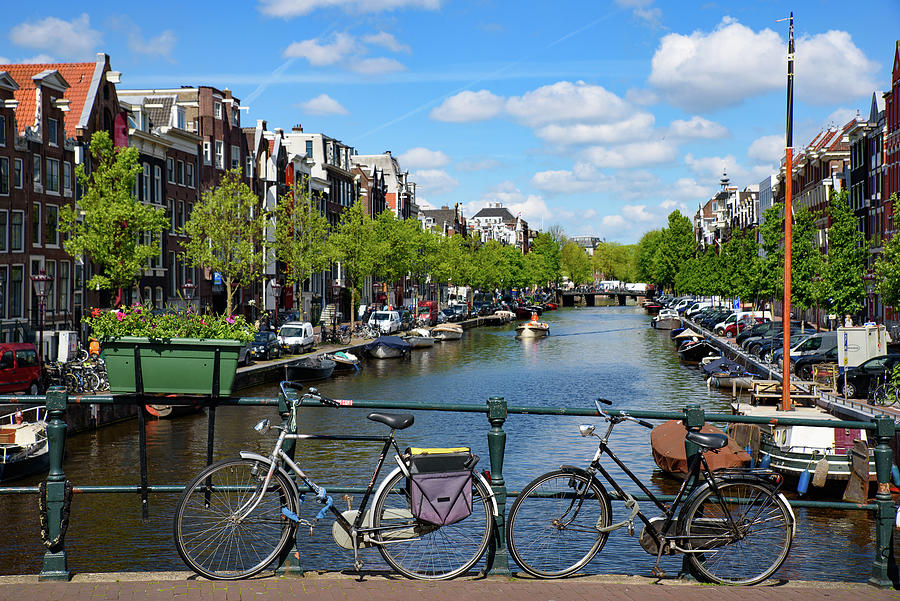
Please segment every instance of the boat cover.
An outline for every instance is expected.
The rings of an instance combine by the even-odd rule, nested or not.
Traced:
[[[403,351],[408,351],[412,348],[410,344],[398,336],[381,336],[366,345],[365,348],[368,351],[381,346],[392,348]]]
[[[701,369],[706,376],[717,375],[743,375],[748,373],[745,368],[734,361],[726,357],[721,357],[702,365]]]
[[[669,420],[653,429],[651,433],[651,449],[654,460],[658,467],[666,473],[687,475],[687,463],[684,445],[686,430],[681,421],[677,420]],[[728,446],[715,452],[706,453],[706,458],[711,470],[715,470],[747,466],[750,461],[750,456],[730,436]],[[724,434],[721,430],[712,425],[706,424],[701,429],[701,433],[715,433]]]

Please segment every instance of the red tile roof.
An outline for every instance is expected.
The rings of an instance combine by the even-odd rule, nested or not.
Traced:
[[[26,127],[34,126],[36,105],[35,84],[31,77],[47,70],[57,70],[70,86],[63,96],[70,101],[69,110],[65,117],[65,129],[66,137],[75,137],[86,100],[90,94],[94,74],[98,63],[56,63],[0,65],[0,71],[7,71],[20,87],[13,95],[19,103],[16,111],[18,133],[23,134]]]

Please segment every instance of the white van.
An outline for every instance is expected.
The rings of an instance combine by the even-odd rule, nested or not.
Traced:
[[[369,317],[368,325],[376,329],[383,334],[392,334],[400,331],[401,327],[401,318],[398,311],[376,311]]]
[[[756,317],[761,318],[765,321],[772,321],[771,311],[737,311],[733,312],[722,322],[715,325],[714,332],[718,335],[722,335],[727,327],[732,324],[737,322],[746,317]]]
[[[309,352],[313,349],[315,342],[313,327],[310,322],[287,322],[281,326],[278,332],[278,339],[281,345],[283,352],[289,352],[293,354]]]

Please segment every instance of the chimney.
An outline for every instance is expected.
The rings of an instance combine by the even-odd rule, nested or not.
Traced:
[[[302,133],[303,131],[302,125],[298,123],[293,126],[292,131],[295,132]]]
[[[389,156],[391,156],[391,151],[389,150],[387,150],[383,153]]]
[[[284,128],[277,128],[276,127],[275,132],[279,137],[283,137],[284,132],[283,129]]]

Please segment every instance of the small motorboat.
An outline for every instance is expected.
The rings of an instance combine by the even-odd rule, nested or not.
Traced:
[[[0,482],[5,482],[30,475],[41,473],[49,470],[49,449],[47,437],[46,408],[41,406],[18,410],[0,417]]]
[[[549,333],[549,323],[538,321],[537,317],[537,313],[532,313],[531,320],[521,323],[516,329],[516,338],[537,338],[547,336]]]
[[[421,328],[416,328],[409,331],[403,338],[403,339],[407,341],[413,349],[434,347],[435,339],[428,330]]]
[[[371,357],[382,359],[389,358],[398,358],[409,354],[411,349],[411,345],[400,337],[396,336],[381,336],[366,345],[365,348],[366,353]]]
[[[646,311],[648,315],[652,315],[654,316],[658,314],[662,308],[662,306],[660,303],[653,301],[648,301],[643,303],[643,307]]]
[[[497,310],[493,315],[500,318],[501,322],[506,323],[512,321],[516,316],[515,312],[504,310]]]
[[[680,345],[678,349],[679,356],[683,361],[692,362],[698,362],[707,356],[718,352],[717,349],[706,341],[702,340],[688,340]]]
[[[356,355],[344,351],[340,351],[335,353],[325,353],[323,356],[335,362],[334,372],[339,373],[354,372],[360,370],[360,360]]]
[[[332,375],[336,365],[335,361],[322,355],[303,357],[285,365],[285,379],[291,381],[312,381],[326,379]]]
[[[753,374],[734,361],[726,357],[719,357],[709,361],[704,361],[700,368],[706,377],[709,384],[720,388],[732,389],[747,390],[752,389]]]
[[[661,470],[668,474],[683,478],[688,474],[685,446],[686,429],[680,420],[670,420],[654,428],[651,433],[651,449],[654,461]],[[729,437],[728,445],[714,453],[707,453],[706,458],[711,470],[715,470],[742,467],[749,465],[751,457],[736,441]],[[701,429],[701,433],[715,433],[724,434],[721,430],[707,423]]]
[[[652,327],[662,330],[669,330],[681,327],[682,325],[682,321],[678,312],[672,309],[662,309],[656,317],[651,322]]]
[[[439,342],[457,340],[461,339],[463,334],[463,328],[458,324],[440,324],[431,329],[431,334],[434,339]]]

